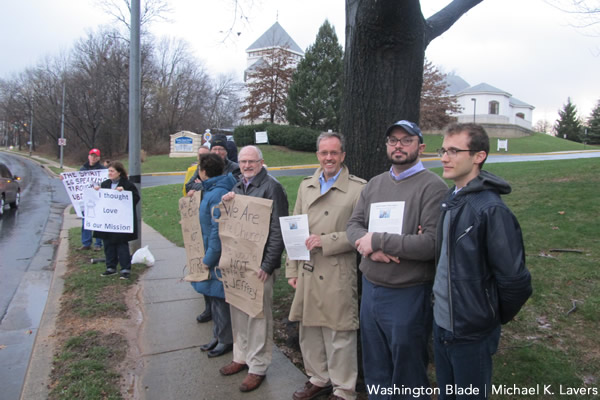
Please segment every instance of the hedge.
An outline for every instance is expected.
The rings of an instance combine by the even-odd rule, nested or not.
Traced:
[[[262,123],[260,124],[239,126],[235,128],[233,133],[235,141],[238,147],[254,144],[255,132],[260,131],[267,131],[270,145],[279,145],[284,146],[292,150],[303,151],[316,151],[316,141],[321,131],[294,126],[284,125],[279,125],[268,123]]]

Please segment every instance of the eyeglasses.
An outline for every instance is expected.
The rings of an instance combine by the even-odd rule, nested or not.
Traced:
[[[342,152],[336,151],[319,151],[318,150],[317,155],[324,157],[325,157],[329,156],[336,157],[342,154]]]
[[[457,153],[462,152],[477,152],[477,150],[463,149],[453,149],[455,148],[447,149],[442,148],[437,150],[437,153],[439,157],[443,157],[444,153],[445,154],[452,158],[456,157]]]
[[[252,164],[260,162],[262,160],[240,160],[238,161],[240,165]]]
[[[399,142],[404,146],[408,146],[412,144],[415,139],[416,138],[410,137],[404,137],[400,139],[397,138],[392,136],[390,136],[386,138],[386,144],[390,146],[396,146]]]

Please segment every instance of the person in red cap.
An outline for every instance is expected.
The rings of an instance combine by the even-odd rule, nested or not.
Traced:
[[[100,161],[101,154],[100,149],[94,148],[89,151],[88,156],[88,160],[80,169],[80,171],[96,170],[101,169],[106,169],[107,167],[103,165]],[[84,230],[83,221],[82,219],[82,230],[81,237],[82,245],[79,250],[90,250],[92,243],[92,237],[93,231],[85,229]],[[102,249],[102,239],[96,238],[94,249],[98,251]]]

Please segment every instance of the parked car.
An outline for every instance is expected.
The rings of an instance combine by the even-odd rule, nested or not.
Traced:
[[[19,183],[20,179],[18,176],[13,175],[6,165],[0,162],[0,216],[4,213],[4,209],[7,204],[13,209],[18,208],[20,200],[20,187]]]

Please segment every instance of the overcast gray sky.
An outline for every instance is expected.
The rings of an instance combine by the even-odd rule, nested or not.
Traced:
[[[540,0],[485,0],[463,17],[446,33],[432,42],[427,50],[426,56],[444,72],[454,72],[472,85],[484,82],[510,93],[518,99],[534,106],[533,123],[542,118],[554,123],[558,112],[570,96],[581,117],[587,118],[591,110],[600,98],[600,36],[574,28],[568,16]],[[171,23],[155,23],[150,30],[157,36],[166,35],[180,37],[188,41],[195,56],[204,62],[211,74],[232,73],[241,80],[246,63],[245,49],[277,20],[303,50],[314,42],[318,29],[326,18],[335,26],[339,41],[344,46],[345,0],[244,0],[247,22],[235,18],[229,1],[169,0],[174,13],[170,15]],[[77,40],[100,25],[114,23],[90,0],[4,0],[0,6],[0,55],[0,78],[9,78],[44,59],[68,52]],[[444,7],[450,0],[421,0],[423,13],[427,17]],[[223,42],[223,34],[234,23],[234,32],[241,32]]]

